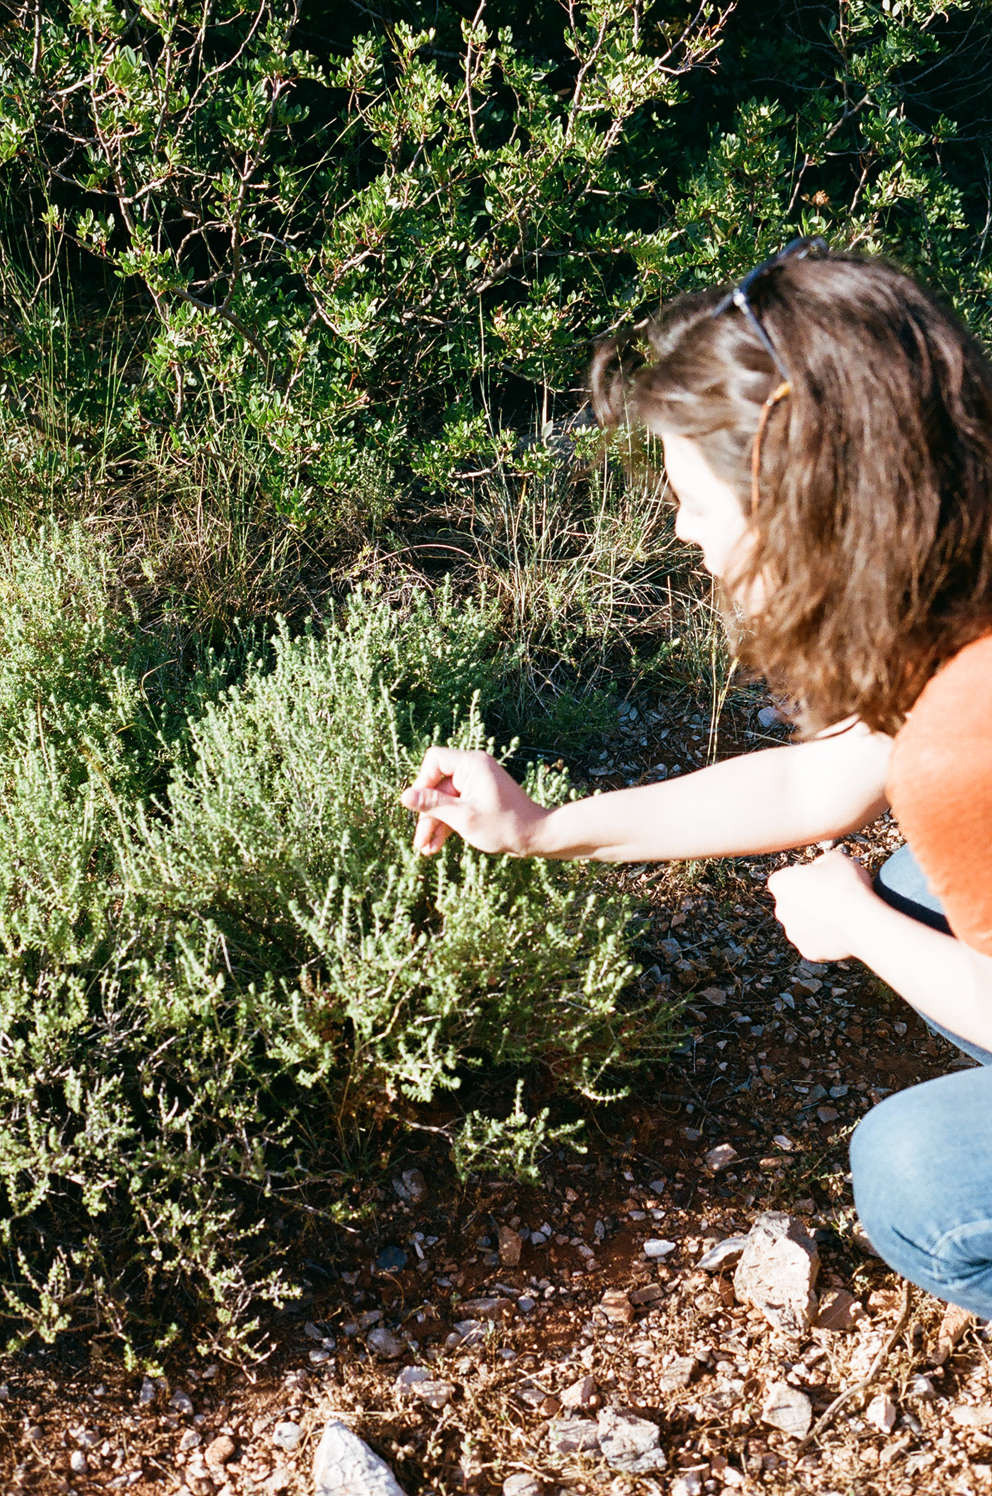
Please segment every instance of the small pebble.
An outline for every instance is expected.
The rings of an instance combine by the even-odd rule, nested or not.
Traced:
[[[298,1448],[302,1438],[302,1428],[298,1423],[288,1420],[284,1420],[275,1425],[272,1435],[273,1442],[280,1448],[288,1453],[292,1453]]]
[[[375,1259],[375,1269],[380,1272],[401,1271],[407,1264],[408,1259],[405,1251],[397,1245],[388,1245],[379,1252]]]
[[[653,1260],[664,1258],[677,1248],[677,1243],[663,1239],[650,1239],[644,1243],[643,1251],[645,1256]]]

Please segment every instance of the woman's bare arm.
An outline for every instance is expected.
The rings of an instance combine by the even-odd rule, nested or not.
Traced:
[[[811,741],[744,755],[669,781],[589,797],[548,811],[534,804],[504,770],[485,754],[430,749],[413,786],[401,797],[407,808],[421,812],[414,841],[424,853],[437,850],[451,829],[484,851],[554,858],[586,858],[608,862],[633,862],[769,852],[840,836],[869,822],[886,806],[885,785],[892,739],[857,725]]]

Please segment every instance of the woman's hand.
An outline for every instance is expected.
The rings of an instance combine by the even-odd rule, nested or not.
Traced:
[[[438,851],[453,830],[481,851],[522,856],[527,854],[533,830],[549,813],[532,801],[506,771],[489,755],[480,751],[466,751],[436,747],[428,750],[413,784],[401,794],[401,802],[407,809],[419,812],[414,835],[414,848],[427,856]]]
[[[856,954],[852,949],[859,923],[869,901],[880,902],[872,889],[870,876],[861,865],[839,850],[831,850],[811,863],[787,867],[772,874],[767,883],[775,901],[775,913],[789,939],[806,959],[817,962],[842,960]]]

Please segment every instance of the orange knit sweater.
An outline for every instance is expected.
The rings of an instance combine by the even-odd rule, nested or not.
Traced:
[[[971,642],[939,670],[924,689],[896,737],[889,770],[888,793],[892,809],[957,937],[979,951],[992,956],[992,634]]]

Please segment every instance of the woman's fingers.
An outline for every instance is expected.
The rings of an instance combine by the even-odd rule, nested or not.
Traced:
[[[438,852],[452,833],[450,828],[440,821],[428,816],[419,816],[413,840],[414,849],[424,855],[431,855]]]

